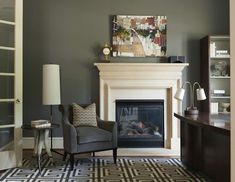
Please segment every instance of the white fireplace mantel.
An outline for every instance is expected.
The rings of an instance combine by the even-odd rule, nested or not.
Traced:
[[[182,75],[182,71],[185,67],[189,65],[188,63],[95,63],[94,65],[99,69],[100,83],[100,118],[107,120],[115,120],[115,101],[121,99],[164,99],[164,113],[165,137],[164,135],[165,143],[165,147],[174,150],[179,150],[180,146],[179,133],[179,124],[176,118],[174,118],[173,113],[182,111],[182,106],[180,102],[173,98],[173,96],[176,91],[181,85]]]
[[[156,75],[161,75],[164,79],[177,77],[181,77],[183,68],[189,65],[187,64],[189,63],[95,63],[94,65],[98,67],[100,74],[99,74],[101,78],[107,78],[112,77],[121,78],[128,77],[128,78],[132,77],[138,79],[139,77],[143,77],[151,79],[153,77],[158,76]]]

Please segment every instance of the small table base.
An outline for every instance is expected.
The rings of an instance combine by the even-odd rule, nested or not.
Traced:
[[[49,144],[48,140],[49,138],[49,130],[51,129],[47,128],[43,129],[42,128],[38,130],[36,128],[34,131],[34,156],[38,157],[37,158],[38,167],[41,174],[41,157],[43,146],[44,145],[46,152],[50,158],[50,159],[53,164],[53,160]]]

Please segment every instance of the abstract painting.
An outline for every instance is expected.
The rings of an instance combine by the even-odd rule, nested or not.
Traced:
[[[112,23],[112,29],[113,33],[112,38],[112,57],[151,57],[166,56],[166,38],[167,24],[167,20],[166,16],[144,16],[114,15]]]

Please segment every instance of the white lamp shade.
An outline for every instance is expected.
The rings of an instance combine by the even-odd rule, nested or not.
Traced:
[[[59,65],[53,64],[47,64],[43,65],[43,101],[43,105],[58,105],[61,103],[60,90],[60,69]]]
[[[205,92],[203,88],[200,88],[196,90],[197,96],[197,100],[206,100],[206,97]]]
[[[181,88],[177,90],[175,95],[174,98],[178,100],[182,101],[185,93],[185,89]]]

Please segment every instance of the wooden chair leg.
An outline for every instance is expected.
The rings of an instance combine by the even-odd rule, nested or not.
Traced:
[[[74,154],[70,154],[70,170],[73,170],[74,168]]]
[[[116,148],[114,149],[113,150],[113,156],[114,162],[116,165],[117,159],[117,148]]]
[[[66,152],[64,152],[63,159],[63,161],[65,161],[68,153]]]

